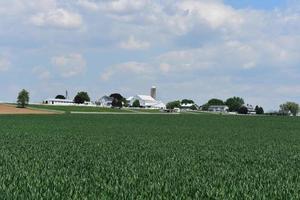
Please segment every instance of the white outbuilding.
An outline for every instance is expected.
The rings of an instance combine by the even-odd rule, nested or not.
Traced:
[[[65,99],[47,99],[43,101],[43,104],[54,105],[74,105],[74,101],[73,100]]]
[[[166,105],[161,101],[156,100],[152,97],[147,95],[137,95],[132,97],[131,97],[127,99],[129,101],[129,105],[132,106],[135,101],[138,100],[140,102],[140,106],[144,108],[157,109],[165,109],[166,107]]]

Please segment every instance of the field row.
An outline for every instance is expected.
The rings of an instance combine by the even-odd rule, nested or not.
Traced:
[[[0,116],[0,199],[7,199],[299,199],[300,189],[300,121],[296,118],[220,116],[214,115],[94,115],[46,115],[44,116]]]

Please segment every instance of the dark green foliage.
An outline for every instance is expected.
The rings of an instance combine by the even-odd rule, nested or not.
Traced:
[[[183,104],[194,104],[194,101],[192,100],[186,99],[184,99],[180,102]]]
[[[109,96],[113,98],[112,107],[116,107],[120,108],[123,107],[124,102],[125,101],[126,103],[126,99],[124,100],[124,98],[121,94],[117,93],[114,93]]]
[[[283,114],[287,114],[291,113],[294,117],[295,116],[298,114],[299,110],[299,104],[298,104],[294,102],[289,102],[285,103],[281,105],[280,106],[280,112],[285,113]]]
[[[202,104],[201,109],[204,111],[208,111],[210,105],[207,103],[203,105]]]
[[[24,89],[23,90],[19,92],[17,99],[17,101],[18,107],[23,108],[25,108],[26,104],[27,106],[29,102],[29,92]]]
[[[179,101],[174,101],[167,103],[166,108],[167,106],[167,110],[168,109],[180,108],[181,104],[182,103],[178,100]]]
[[[264,114],[264,109],[262,107],[256,106],[255,109],[256,114],[260,115]]]
[[[240,108],[244,103],[244,102],[243,98],[237,97],[234,97],[227,99],[225,103],[229,108],[229,111],[232,112],[238,112]]]
[[[140,103],[139,100],[135,100],[132,105],[132,107],[140,107]]]
[[[296,118],[199,115],[68,115],[47,116],[0,116],[0,199],[7,199],[300,199],[300,159],[299,155],[300,143],[300,119]]]
[[[248,108],[244,106],[243,106],[239,108],[238,113],[241,114],[248,114]]]
[[[213,105],[224,105],[226,104],[222,101],[224,100],[216,99],[212,99],[208,101],[208,103],[210,106]]]
[[[65,99],[67,98],[63,95],[58,95],[54,98],[57,99]]]
[[[87,92],[82,92],[84,91],[80,92],[75,96],[74,101],[76,104],[83,104],[85,102],[89,102],[90,100],[90,98]]]
[[[224,105],[226,104],[222,101],[224,100],[217,99],[213,98],[215,99],[210,99],[206,104],[202,105],[202,110],[204,111],[208,111],[209,107],[215,105]]]
[[[193,105],[189,108],[192,110],[198,110],[198,109],[196,105]]]
[[[124,100],[123,99],[123,96],[121,94],[117,93],[114,93],[109,96],[120,101]]]

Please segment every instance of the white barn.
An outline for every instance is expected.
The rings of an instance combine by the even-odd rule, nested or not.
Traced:
[[[152,96],[144,95],[137,95],[133,97],[130,97],[127,99],[129,103],[130,106],[132,106],[134,102],[134,101],[139,100],[140,104],[140,106],[144,108],[161,109],[165,109],[166,107],[166,106],[162,101],[158,101],[151,97]]]
[[[74,105],[74,101],[73,100],[65,99],[47,99],[43,101],[43,104],[54,105]]]

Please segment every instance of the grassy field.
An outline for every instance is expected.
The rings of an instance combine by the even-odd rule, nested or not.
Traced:
[[[122,109],[114,108],[116,109],[110,108],[95,107],[83,106],[64,106],[46,105],[30,105],[27,107],[35,109],[57,110],[57,111],[72,112],[131,112],[130,110]]]
[[[296,118],[224,116],[209,115],[74,115],[47,116],[0,116],[0,199],[300,199],[300,120]]]

